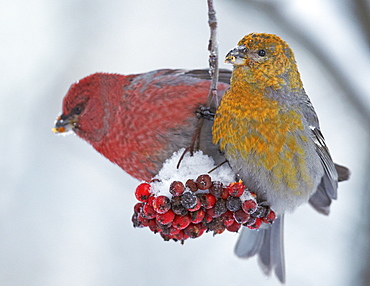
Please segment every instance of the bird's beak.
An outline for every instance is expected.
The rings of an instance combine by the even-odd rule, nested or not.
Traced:
[[[61,134],[63,133],[65,134],[72,130],[73,128],[77,127],[77,120],[76,116],[70,116],[62,114],[63,115],[58,116],[54,128],[52,128],[52,132],[57,134]]]
[[[247,57],[247,53],[248,49],[243,45],[239,46],[238,46],[232,50],[226,55],[225,59],[225,63],[229,63],[235,65],[240,65],[245,64]]]

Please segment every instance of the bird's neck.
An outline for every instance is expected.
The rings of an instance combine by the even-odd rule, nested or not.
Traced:
[[[272,75],[267,71],[266,67],[256,66],[258,67],[252,66],[253,67],[245,66],[235,66],[232,75],[231,82],[230,84],[231,88],[240,88],[247,89],[253,91],[260,91],[264,92],[267,88],[273,90],[277,92],[296,91],[300,91],[303,87],[298,70],[297,70],[296,66],[292,65],[291,68],[283,72],[277,72]]]

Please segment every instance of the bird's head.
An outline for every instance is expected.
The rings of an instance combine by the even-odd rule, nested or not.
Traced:
[[[274,76],[283,74],[292,67],[296,65],[293,53],[289,46],[281,39],[276,35],[261,33],[251,33],[242,38],[238,43],[237,46],[226,55],[225,62],[233,64],[234,67],[243,66],[252,70],[259,70],[263,72],[265,76]]]
[[[59,134],[66,134],[70,131],[74,131],[78,135],[91,143],[101,140],[107,130],[107,126],[109,117],[109,112],[105,109],[103,88],[102,87],[104,74],[93,74],[78,81],[71,86],[65,98],[64,96],[62,114],[58,117],[52,132]]]

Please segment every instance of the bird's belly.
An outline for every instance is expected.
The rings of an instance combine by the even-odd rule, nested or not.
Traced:
[[[225,155],[234,171],[238,174],[248,188],[256,193],[260,199],[265,200],[275,211],[279,213],[287,211],[292,211],[301,204],[308,201],[309,198],[316,190],[324,173],[320,160],[315,150],[314,144],[308,144],[309,142],[302,140],[298,136],[297,140],[301,140],[302,148],[290,149],[286,141],[279,152],[257,152],[252,148],[247,154],[243,151],[238,150],[228,144]],[[273,150],[272,146],[269,150]]]

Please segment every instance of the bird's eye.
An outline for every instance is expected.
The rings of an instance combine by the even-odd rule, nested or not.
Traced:
[[[262,57],[266,55],[266,51],[262,49],[258,51],[258,55]]]
[[[77,115],[81,114],[83,110],[84,109],[80,106],[76,106],[73,110],[73,113]]]

